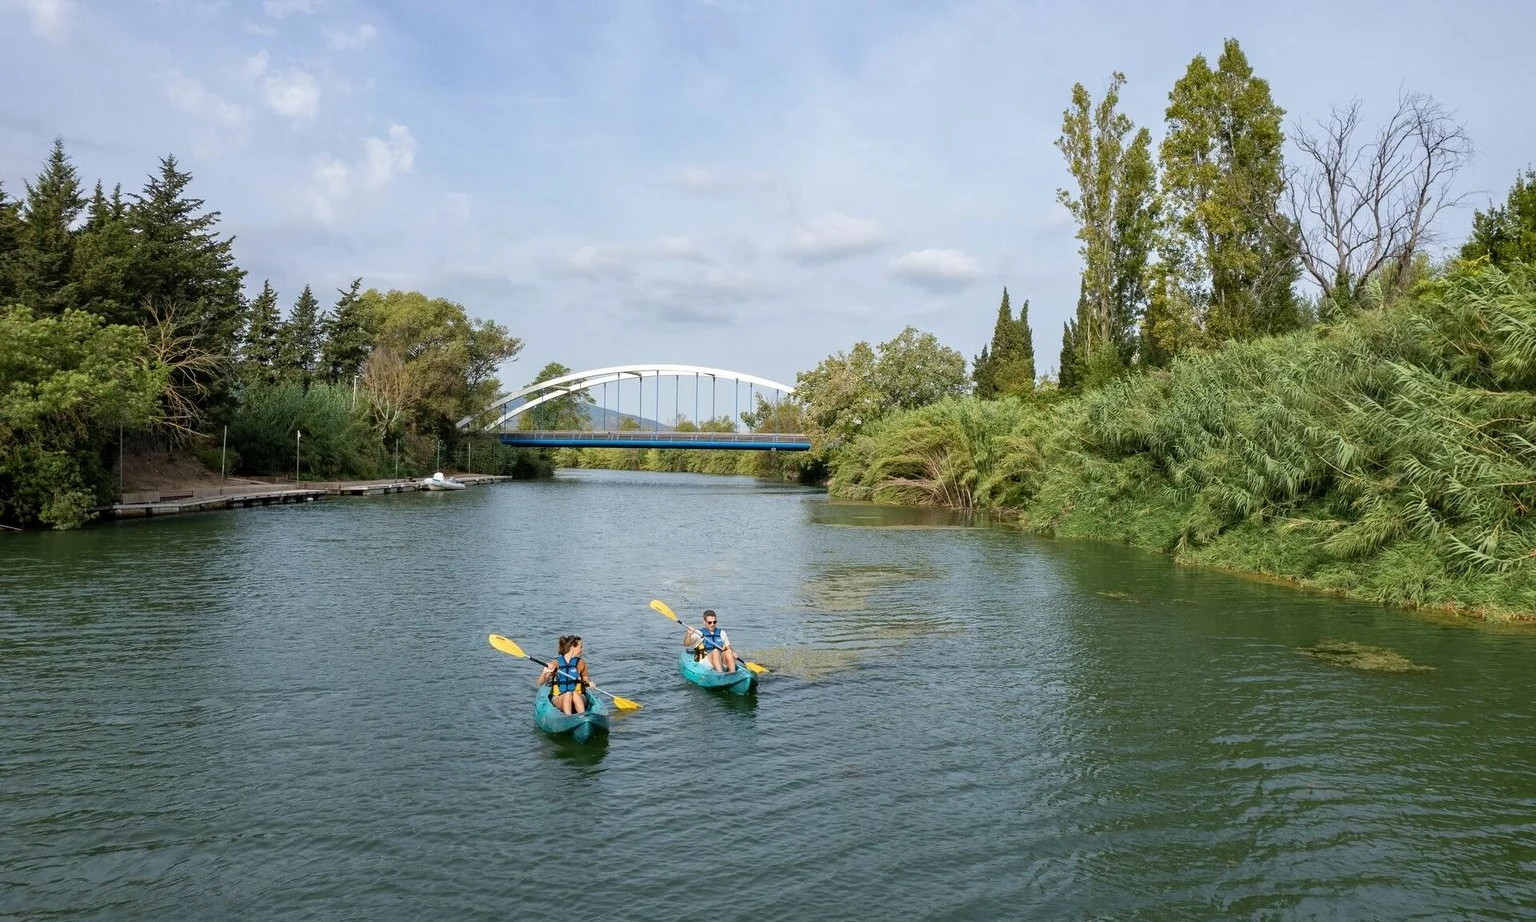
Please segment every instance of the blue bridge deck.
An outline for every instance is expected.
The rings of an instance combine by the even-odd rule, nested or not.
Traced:
[[[805,451],[811,448],[810,437],[804,434],[677,431],[558,431],[531,430],[501,433],[500,440],[505,445],[526,447],[635,448],[795,451]]]

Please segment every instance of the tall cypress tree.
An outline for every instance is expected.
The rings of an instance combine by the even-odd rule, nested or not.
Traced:
[[[58,313],[75,304],[71,278],[76,242],[73,226],[86,204],[77,170],[67,156],[61,138],[56,138],[47,163],[35,183],[26,182],[26,194],[21,214],[20,249],[16,266],[18,294],[21,301],[40,313]]]
[[[282,326],[278,339],[279,366],[282,376],[300,381],[307,387],[312,381],[317,365],[321,333],[319,319],[319,305],[310,288],[307,284],[294,304],[287,322]]]
[[[1004,288],[991,342],[975,360],[973,377],[976,395],[985,398],[1027,394],[1033,392],[1035,369],[1032,335],[1028,321],[1028,301],[1024,302],[1016,319],[1012,313],[1008,291]]]
[[[263,283],[262,291],[250,304],[247,323],[243,332],[241,351],[241,374],[247,383],[270,383],[276,379],[281,358],[279,343],[282,326],[277,294],[268,280]]]
[[[346,291],[337,290],[341,296],[322,322],[324,338],[320,364],[327,379],[335,383],[347,383],[360,374],[372,346],[373,338],[364,306],[359,297],[362,278],[357,278]]]

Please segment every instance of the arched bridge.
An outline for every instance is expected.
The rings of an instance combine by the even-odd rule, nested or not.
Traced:
[[[743,410],[758,411],[764,406],[775,408],[795,391],[793,387],[758,376],[712,367],[660,363],[614,366],[573,373],[523,387],[489,405],[483,413],[458,421],[459,430],[500,431],[500,440],[507,445],[550,447],[674,448],[801,451],[811,448],[807,434],[743,431],[740,422]],[[562,412],[567,424],[557,429],[522,428],[541,414],[531,412],[566,398]],[[702,423],[713,422],[708,428],[724,429],[721,413],[729,412],[729,431],[703,431]],[[579,411],[588,425],[568,429],[573,412]],[[690,430],[677,428],[684,419],[695,424]],[[671,425],[661,422],[666,411],[671,411]],[[573,406],[568,398],[581,395]]]

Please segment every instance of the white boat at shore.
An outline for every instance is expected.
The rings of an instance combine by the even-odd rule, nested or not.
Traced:
[[[447,477],[440,471],[435,473],[431,477],[423,478],[421,483],[424,488],[431,491],[463,490],[467,485],[451,477]]]

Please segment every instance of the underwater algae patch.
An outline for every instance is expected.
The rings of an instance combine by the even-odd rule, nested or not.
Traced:
[[[1415,663],[1400,654],[1384,648],[1365,645],[1350,641],[1327,640],[1310,647],[1297,649],[1299,653],[1332,664],[1368,671],[1402,673],[1435,671],[1433,667]]]
[[[751,651],[750,658],[774,672],[808,681],[815,681],[830,675],[851,669],[857,660],[857,652],[849,650],[820,649],[805,646],[771,648]]]
[[[914,581],[933,579],[939,575],[936,571],[920,568],[877,565],[856,565],[830,568],[805,582],[802,588],[807,606],[813,610],[833,612],[854,612],[870,609],[870,596]]]

